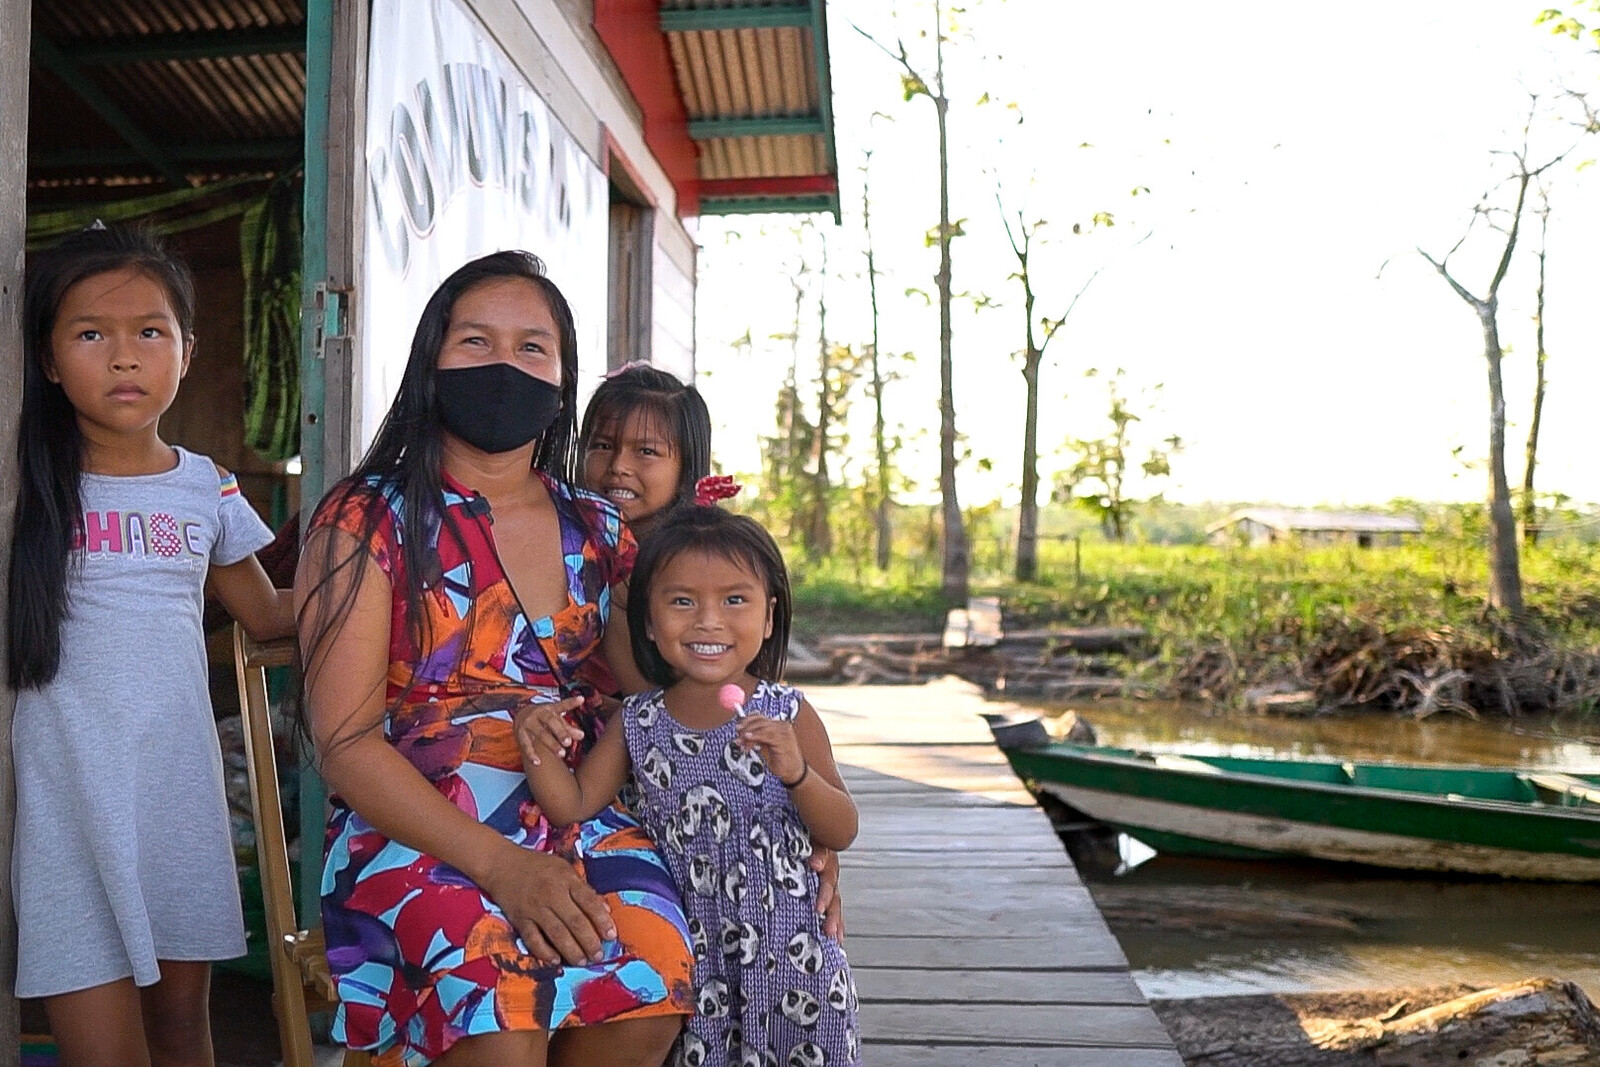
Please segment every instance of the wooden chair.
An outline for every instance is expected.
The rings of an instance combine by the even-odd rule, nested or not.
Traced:
[[[252,812],[274,990],[274,1008],[280,1036],[284,1067],[315,1067],[308,1013],[333,1011],[338,996],[329,971],[322,932],[300,929],[295,916],[295,893],[287,851],[266,682],[265,668],[290,665],[295,647],[292,638],[262,644],[251,639],[237,623],[232,637],[251,793]],[[367,1052],[345,1051],[344,1067],[368,1067],[371,1061]],[[306,856],[317,857],[320,842],[311,842]]]

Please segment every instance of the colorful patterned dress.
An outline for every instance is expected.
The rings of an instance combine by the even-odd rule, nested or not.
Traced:
[[[682,894],[693,944],[696,1012],[678,1043],[674,1067],[851,1067],[860,1063],[856,989],[840,943],[823,935],[816,909],[818,878],[806,863],[812,851],[809,833],[785,789],[757,756],[734,743],[736,719],[706,732],[685,727],[670,715],[660,689],[627,699],[622,713],[624,734],[640,795],[633,809],[658,842]],[[760,681],[744,708],[777,720],[792,721],[800,708],[800,693],[790,685]]]
[[[438,563],[425,592],[431,648],[416,648],[405,614],[400,499],[396,490],[376,485],[339,505],[325,504],[313,526],[334,525],[359,537],[372,508],[381,509],[367,549],[394,586],[385,738],[455,805],[519,845],[565,857],[606,900],[619,933],[593,966],[542,967],[532,959],[499,908],[459,871],[383,836],[335,797],[321,889],[329,962],[341,996],[334,1037],[351,1048],[378,1050],[380,1063],[424,1064],[441,1055],[460,1037],[491,1032],[556,1028],[692,1011],[688,934],[679,896],[656,848],[627,811],[615,807],[570,828],[551,828],[531,798],[513,734],[513,711],[536,695],[559,696],[598,645],[610,608],[610,587],[630,573],[635,545],[609,502],[545,478],[559,516],[570,603],[552,616],[531,620],[523,614],[497,556],[488,511],[475,493],[447,478],[443,504],[462,534],[463,545],[431,526],[431,559]],[[587,736],[577,761],[603,727],[592,712],[579,718]]]

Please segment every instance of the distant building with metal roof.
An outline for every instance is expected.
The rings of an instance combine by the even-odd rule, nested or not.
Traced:
[[[1350,542],[1362,547],[1400,545],[1404,536],[1421,534],[1421,522],[1411,517],[1364,511],[1340,511],[1313,509],[1242,508],[1206,527],[1208,541],[1214,544],[1246,544],[1255,546],[1293,540],[1302,543],[1327,543]]]

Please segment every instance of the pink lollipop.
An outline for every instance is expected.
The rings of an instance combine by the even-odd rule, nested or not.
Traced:
[[[741,687],[733,683],[729,683],[720,688],[718,695],[719,702],[722,707],[737,717],[743,717],[745,696]]]

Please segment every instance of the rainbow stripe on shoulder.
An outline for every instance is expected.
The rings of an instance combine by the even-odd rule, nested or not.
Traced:
[[[239,485],[236,475],[230,473],[220,479],[220,497],[224,499],[228,497],[240,495],[241,491]]]

